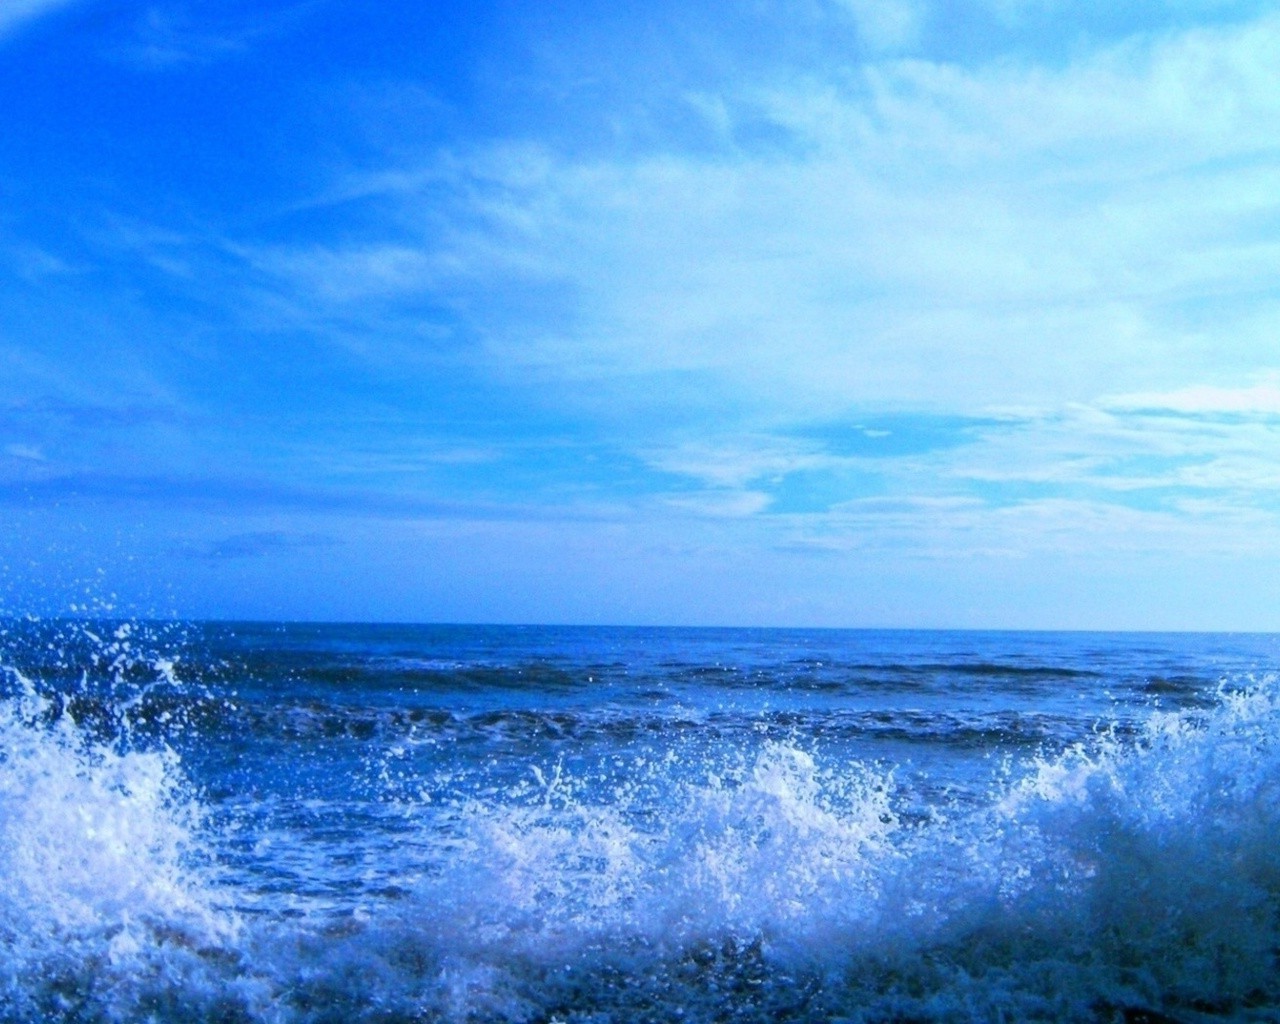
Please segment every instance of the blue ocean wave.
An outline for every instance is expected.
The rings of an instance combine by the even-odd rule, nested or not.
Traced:
[[[922,750],[974,729],[979,738],[931,761],[858,756],[876,721],[871,712],[827,707],[759,714],[716,707],[653,709],[645,735],[592,733],[615,712],[640,720],[635,709],[475,708],[389,709],[382,703],[341,706],[280,687],[275,707],[232,674],[219,688],[209,658],[183,678],[192,655],[137,641],[128,666],[105,657],[42,675],[10,665],[0,713],[0,1021],[716,1021],[1275,1020],[1280,1007],[1280,683],[1267,673],[1233,673],[1187,705],[1084,700],[1076,718],[1026,705],[990,713],[990,690],[941,711],[882,708],[883,727],[906,730]],[[814,725],[844,715],[853,731],[832,741]],[[1036,742],[1009,745],[1011,715],[1026,724]],[[471,741],[509,731],[522,735],[522,747]]]

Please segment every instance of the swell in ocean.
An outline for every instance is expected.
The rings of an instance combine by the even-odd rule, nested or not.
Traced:
[[[417,631],[82,622],[8,623],[0,731],[0,1021],[1094,1021],[1280,1020],[1280,685],[1269,672],[1270,640],[650,631]]]

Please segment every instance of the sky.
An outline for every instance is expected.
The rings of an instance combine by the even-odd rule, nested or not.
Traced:
[[[1280,630],[1280,5],[1226,0],[789,0],[516,3],[322,0],[3,0],[0,28],[0,612],[345,620],[996,628]]]

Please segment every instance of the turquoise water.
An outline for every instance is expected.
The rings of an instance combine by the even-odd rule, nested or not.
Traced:
[[[728,630],[10,621],[3,628],[3,699],[0,703],[0,1020],[157,1021],[896,1021],[1280,1019],[1280,748],[1279,639],[1270,636]]]

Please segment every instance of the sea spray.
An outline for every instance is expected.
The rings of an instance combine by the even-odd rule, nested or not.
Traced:
[[[225,946],[237,930],[233,916],[217,908],[212,888],[201,869],[207,859],[198,837],[202,812],[181,772],[177,755],[165,745],[139,750],[124,731],[105,741],[85,733],[71,713],[67,693],[44,694],[19,669],[7,668],[0,708],[0,938],[5,952],[0,967],[6,1019],[131,1018],[156,999],[167,999],[168,979],[181,972],[185,991],[205,948]],[[127,700],[120,708],[116,721],[127,730],[131,705]],[[157,677],[173,682],[171,665],[159,664]]]
[[[440,966],[437,1013],[506,1015],[497,1007],[554,1007],[566,1019],[603,1012],[641,1015],[646,1002],[713,1019],[750,1019],[764,1008],[816,1020],[833,1013],[856,1020],[1098,1020],[1111,1006],[1230,1014],[1280,1001],[1276,956],[1280,947],[1279,750],[1274,738],[1280,719],[1273,680],[1245,693],[1223,693],[1216,711],[1154,715],[1135,744],[1111,737],[1036,761],[984,808],[905,825],[895,816],[892,781],[859,764],[822,771],[807,751],[771,745],[743,776],[682,785],[657,830],[626,825],[626,808],[615,801],[596,808],[566,799],[553,813],[501,804],[469,807],[470,843],[463,862],[426,884],[413,906],[435,925],[401,923],[401,942],[430,938],[418,954]],[[556,788],[567,795],[577,787],[562,777]]]
[[[1160,1012],[1177,1019],[1275,1020],[1280,1010],[1280,851],[1280,686],[1176,637],[1154,652],[1127,639],[1017,638],[766,635],[637,634],[631,649],[612,633],[607,664],[597,635],[408,628],[196,626],[172,632],[118,622],[16,625],[0,705],[0,1019],[7,1021],[519,1022],[687,1021],[1112,1021]],[[766,666],[747,672],[693,672],[744,652]],[[1221,641],[1230,657],[1255,657],[1241,640]],[[1151,684],[1154,663],[1178,687]],[[821,657],[793,655],[822,642]],[[787,688],[792,664],[805,685]]]

